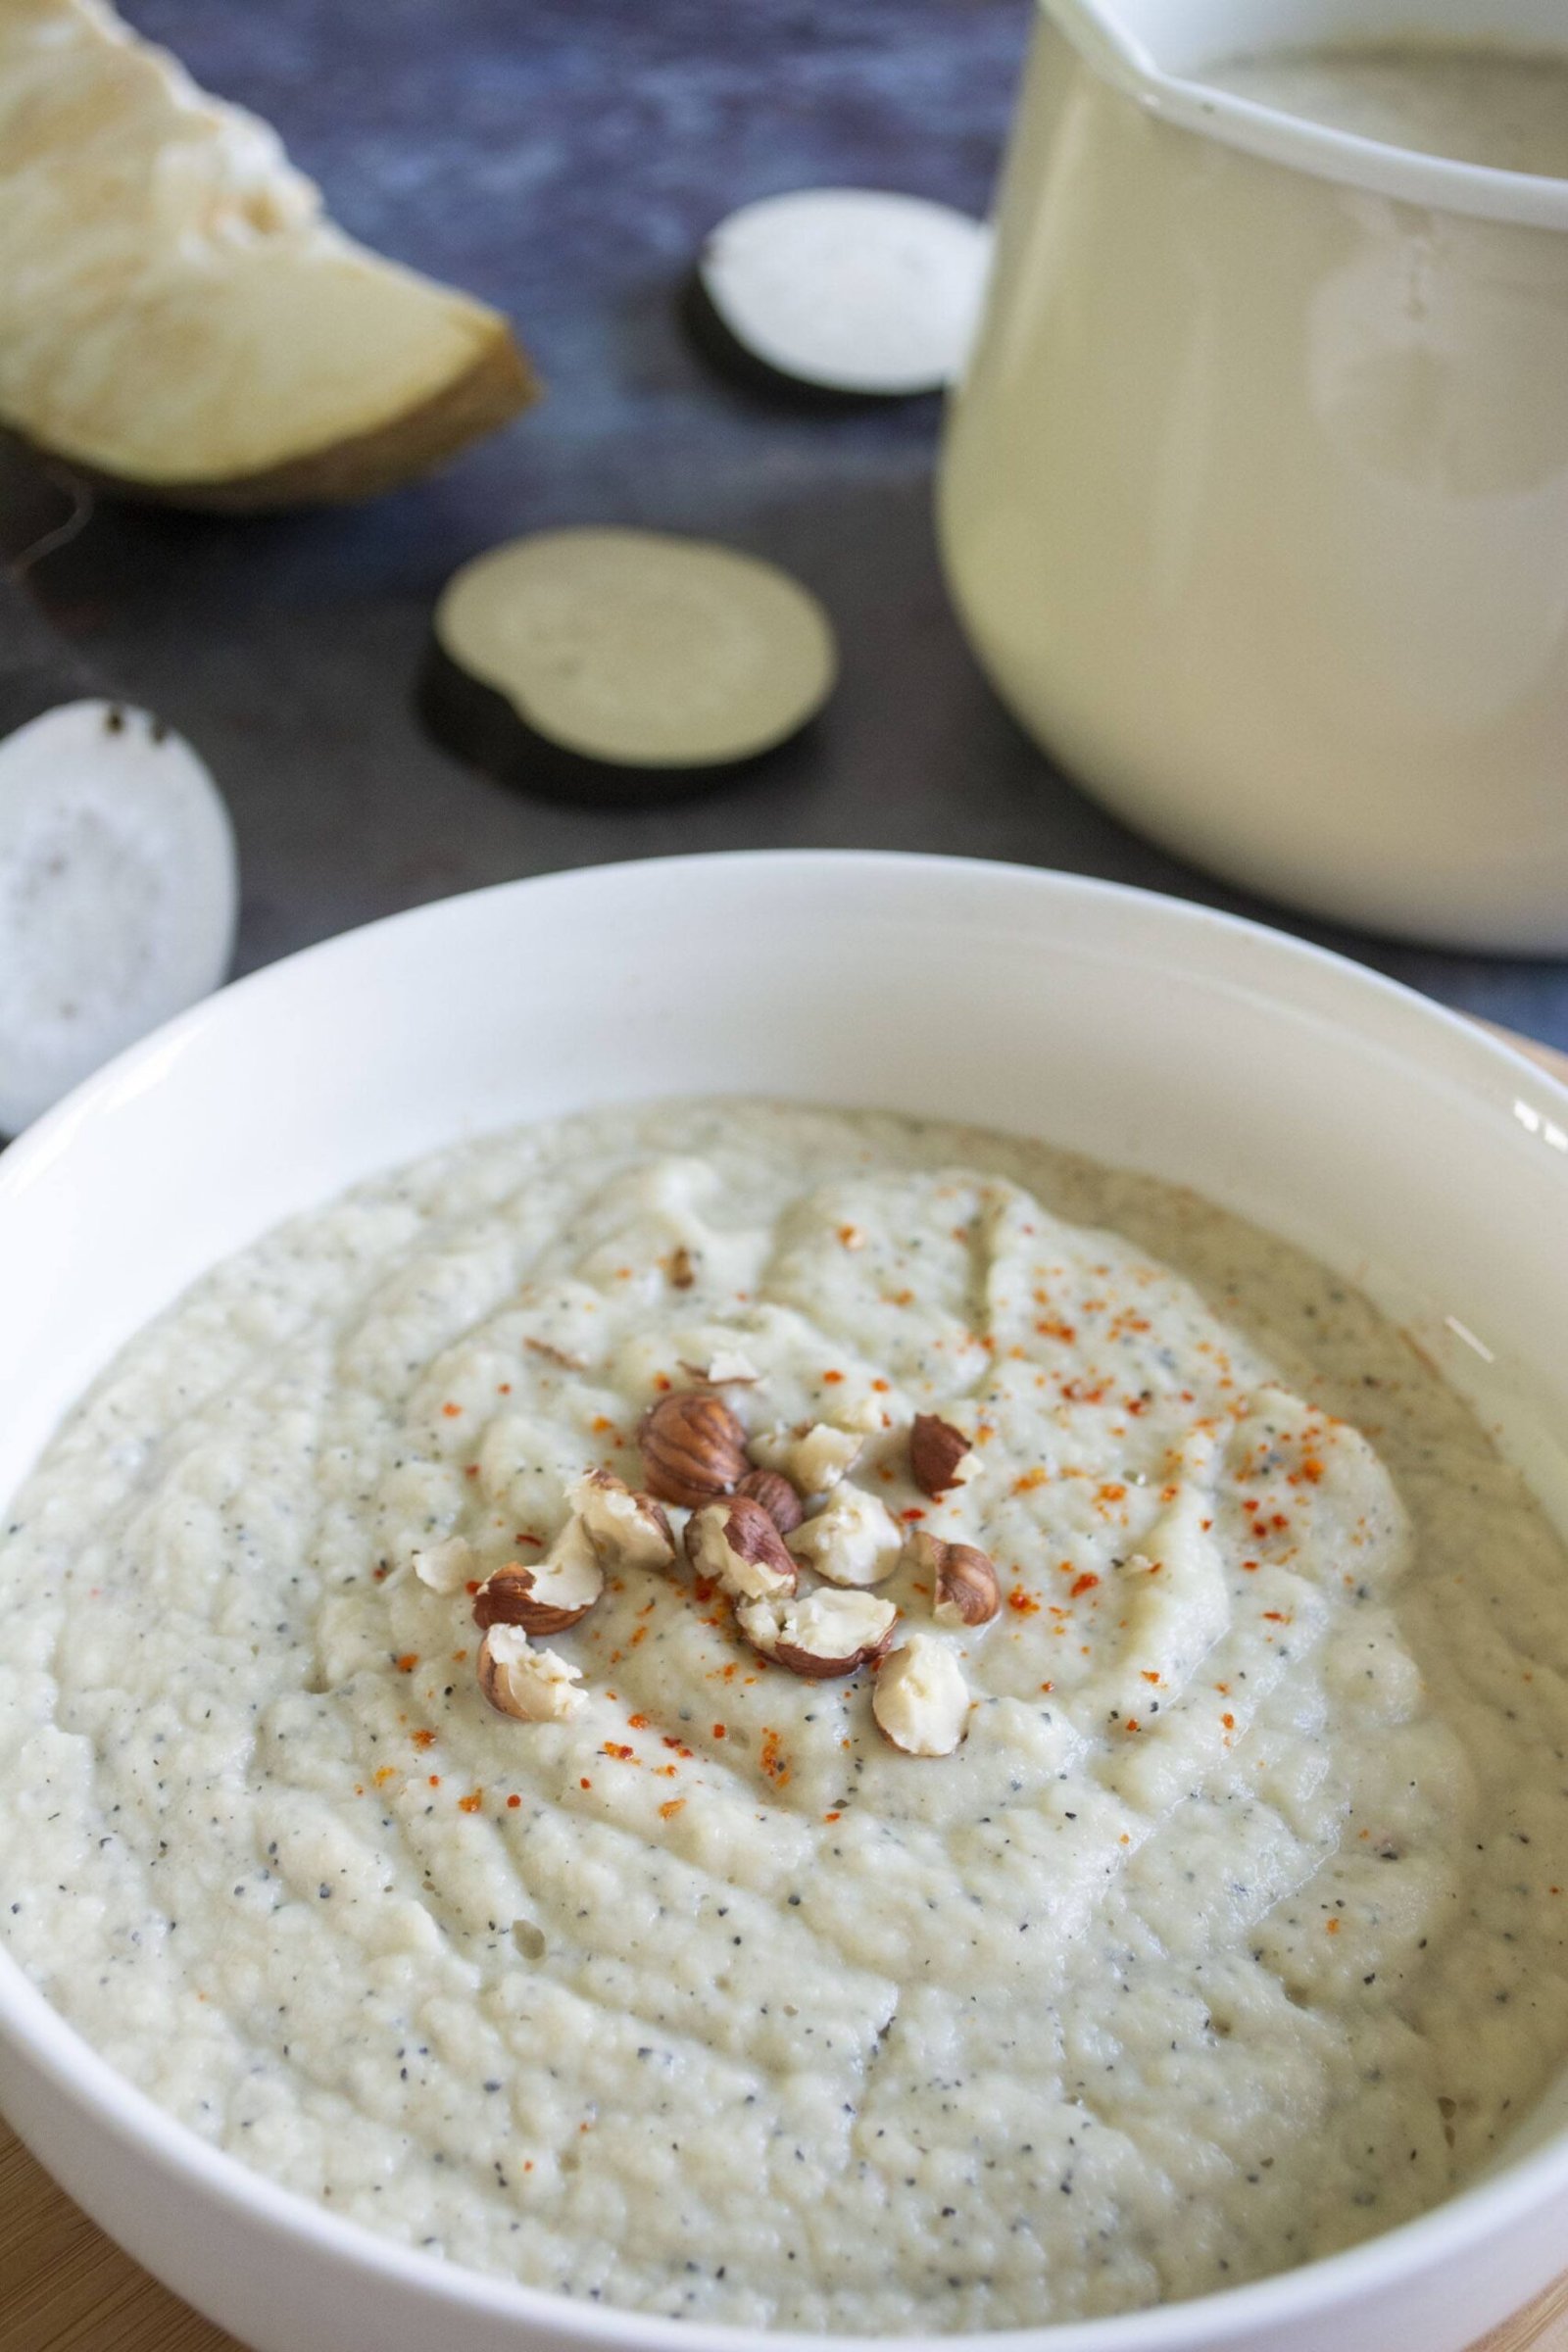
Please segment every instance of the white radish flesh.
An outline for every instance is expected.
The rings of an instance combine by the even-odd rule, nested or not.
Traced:
[[[0,741],[0,1135],[18,1132],[105,1060],[220,985],[232,950],[237,905],[236,856],[228,816],[208,770],[186,742],[138,710],[91,697],[50,708]]]
[[[729,217],[709,237],[698,264],[697,284],[708,314],[739,350],[771,373],[821,392],[865,398],[905,397],[940,390],[960,371],[974,338],[992,243],[987,225],[948,206],[906,195],[863,189],[806,189],[750,204]]]

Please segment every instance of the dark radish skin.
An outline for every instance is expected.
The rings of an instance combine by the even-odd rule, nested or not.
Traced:
[[[456,758],[521,791],[569,804],[626,808],[692,799],[771,771],[812,739],[817,722],[813,718],[787,739],[751,755],[697,766],[671,766],[601,760],[572,751],[526,723],[507,696],[465,671],[431,636],[416,695],[416,710],[431,737]]]
[[[53,708],[101,696],[105,690],[84,660],[52,628],[28,592],[8,572],[0,570],[0,740]]]
[[[693,267],[679,295],[679,318],[692,344],[713,370],[759,402],[821,415],[885,407],[889,395],[808,381],[769,364],[732,331],[708,291],[700,265]],[[896,396],[905,398],[935,397],[933,392]]]

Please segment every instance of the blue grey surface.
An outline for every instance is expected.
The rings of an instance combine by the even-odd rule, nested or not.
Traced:
[[[1028,0],[126,0],[136,26],[175,47],[201,80],[270,118],[347,227],[389,253],[474,289],[512,314],[550,386],[549,401],[434,479],[362,510],[238,522],[107,509],[36,576],[53,614],[122,686],[183,727],[211,758],[237,817],[246,886],[240,956],[245,968],[373,915],[490,880],[601,859],[760,844],[887,846],[1003,858],[1112,876],[1278,919],[1467,1008],[1568,1046],[1568,967],[1426,954],[1297,923],[1207,881],[1131,835],[1054,771],[997,705],[960,640],[938,576],[928,510],[937,404],[822,415],[767,402],[716,380],[681,336],[674,296],[705,230],[740,202],[775,189],[838,181],[900,187],[985,209],[1029,23]],[[582,519],[638,522],[711,535],[779,559],[823,596],[841,632],[845,676],[825,720],[763,774],[715,796],[650,810],[585,811],[528,799],[466,769],[423,739],[409,706],[434,597],[453,566],[504,535]]]

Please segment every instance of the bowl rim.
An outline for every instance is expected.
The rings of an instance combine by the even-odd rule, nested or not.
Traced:
[[[680,2352],[823,2352],[823,2346],[931,2352],[934,2340],[958,2352],[1158,2352],[1199,2339],[1217,2347],[1250,2328],[1323,2319],[1365,2294],[1394,2290],[1441,2258],[1450,2261],[1568,2192],[1568,2129],[1410,2221],[1317,2260],[1204,2295],[1094,2319],[944,2335],[832,2333],[676,2319],[527,2285],[412,2247],[335,2213],[207,2141],[119,2072],[45,1998],[7,1950],[0,1948],[0,2032],[65,2102],[156,2161],[184,2188],[354,2268],[403,2282],[432,2307],[462,2306],[533,2328],[555,2343],[652,2345]],[[626,860],[521,877],[437,900],[337,933],[241,977],[118,1055],[0,1152],[0,1218],[10,1197],[36,1181],[118,1098],[152,1087],[182,1042],[226,1017],[229,1004],[288,990],[301,970],[327,972],[334,960],[376,954],[380,942],[462,921],[474,903],[550,894],[566,899],[632,878],[663,891],[691,876],[760,867],[803,881],[852,869],[865,890],[916,877],[1034,900],[1041,910],[1078,903],[1165,927],[1187,952],[1202,943],[1214,977],[1233,979],[1250,962],[1316,983],[1314,1011],[1367,1016],[1354,1025],[1383,1045],[1408,1048],[1477,1094],[1486,1077],[1523,1079],[1568,1122],[1568,1086],[1495,1034],[1378,970],[1256,920],[1137,886],[1009,861],[907,852],[790,849],[703,853]],[[1253,979],[1264,1000],[1285,1000],[1266,968]]]

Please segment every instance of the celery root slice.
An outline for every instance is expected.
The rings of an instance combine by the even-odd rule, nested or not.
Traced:
[[[456,573],[439,599],[434,621],[435,654],[423,691],[426,713],[443,740],[483,766],[537,789],[593,798],[633,800],[714,782],[785,743],[818,711],[835,682],[836,655],[831,625],[815,598],[778,567],[722,546],[639,530],[586,528],[533,534],[479,556]]]
[[[318,190],[291,166],[267,123],[199,90],[172,57],[143,41],[101,0],[7,0],[0,12],[0,425],[122,493],[185,505],[240,509],[360,498],[420,472],[518,411],[534,394],[528,367],[498,313],[358,246],[322,215]]]

